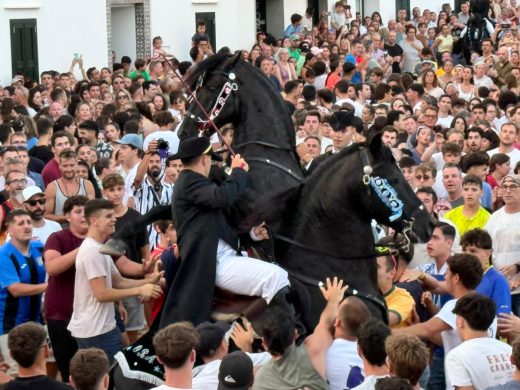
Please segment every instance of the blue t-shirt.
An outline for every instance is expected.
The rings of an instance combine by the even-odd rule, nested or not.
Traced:
[[[496,314],[505,313],[511,313],[511,295],[509,285],[505,277],[501,274],[492,266],[490,266],[483,275],[481,282],[476,289],[476,292],[493,299],[496,305]]]
[[[488,210],[492,210],[492,191],[491,187],[487,182],[483,182],[483,194],[481,198],[481,202],[482,206]]]
[[[358,84],[362,82],[362,80],[361,73],[358,71],[357,70],[351,80],[352,84]],[[357,66],[357,63],[356,58],[353,54],[350,54],[346,55],[344,63],[349,62]]]
[[[42,259],[43,245],[40,241],[31,241],[29,248],[29,256],[25,256],[17,250],[11,242],[7,243],[0,248],[0,335],[7,334],[11,329],[20,324],[30,321],[41,322],[41,294],[37,294],[32,296],[15,297],[9,293],[7,287],[15,283],[36,284],[44,283],[46,274],[45,267]]]

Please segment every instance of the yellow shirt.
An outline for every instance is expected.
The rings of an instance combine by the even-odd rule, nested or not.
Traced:
[[[400,321],[397,325],[393,325],[392,328],[399,328],[409,326],[411,323],[412,313],[415,303],[413,298],[406,289],[393,286],[384,296],[388,309],[389,313],[391,312],[398,316]]]
[[[463,214],[463,206],[458,206],[445,214],[443,217],[453,222],[456,226],[461,236],[468,231],[477,228],[483,229],[490,217],[490,213],[481,206],[478,211],[474,216],[470,218]]]

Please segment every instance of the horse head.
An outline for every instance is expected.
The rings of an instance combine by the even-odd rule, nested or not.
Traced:
[[[383,224],[392,228],[397,232],[401,232],[407,241],[407,246],[412,242],[425,242],[430,239],[433,228],[433,220],[420,200],[403,176],[394,159],[390,149],[383,144],[380,133],[368,138],[368,148],[360,150],[363,169],[363,183],[367,196],[362,201],[374,219]]]
[[[215,131],[210,122],[210,118],[218,128],[235,120],[238,116],[238,101],[235,92],[239,86],[240,82],[237,78],[235,71],[237,64],[241,59],[241,55],[230,56],[222,54],[218,54],[210,57],[199,64],[188,78],[187,83],[195,92],[195,97],[192,101],[177,135],[181,138],[203,135],[211,136]]]

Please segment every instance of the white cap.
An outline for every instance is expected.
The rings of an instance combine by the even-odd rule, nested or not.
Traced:
[[[29,186],[24,189],[22,193],[23,197],[23,202],[27,202],[29,199],[35,195],[40,194],[44,194],[44,193],[39,187],[35,186]]]

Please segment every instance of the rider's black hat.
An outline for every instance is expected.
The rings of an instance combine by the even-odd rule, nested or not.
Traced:
[[[354,113],[347,111],[337,111],[332,114],[330,118],[330,124],[333,130],[336,131],[342,131],[348,126],[352,125],[352,124],[354,117]]]
[[[188,159],[203,155],[211,155],[212,159],[218,161],[222,161],[221,157],[213,153],[212,147],[211,147],[209,139],[206,137],[189,137],[191,138],[186,138],[180,141],[179,148],[176,154],[172,155],[172,159],[182,159],[180,160]]]

